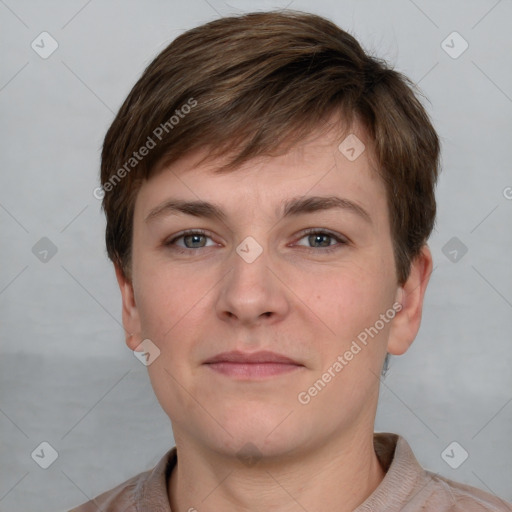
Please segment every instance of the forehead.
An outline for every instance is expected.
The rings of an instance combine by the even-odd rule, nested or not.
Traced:
[[[336,194],[379,216],[386,213],[386,195],[384,185],[378,175],[372,150],[372,142],[358,123],[342,134],[332,122],[312,132],[310,136],[279,156],[264,156],[251,159],[233,171],[217,172],[228,160],[228,156],[200,162],[208,155],[208,148],[187,155],[174,163],[157,169],[153,176],[143,184],[137,196],[135,214],[139,221],[143,220],[159,205],[172,198],[190,201],[208,201],[222,206],[228,215],[263,212],[267,215],[274,216],[283,211],[284,202],[292,197],[321,196]]]

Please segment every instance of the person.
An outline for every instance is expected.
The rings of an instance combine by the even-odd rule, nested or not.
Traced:
[[[145,471],[73,510],[78,511],[291,511],[504,511],[512,508],[498,497],[423,469],[401,434],[374,431],[381,373],[385,373],[388,356],[405,354],[420,328],[424,295],[434,263],[427,243],[436,217],[435,185],[440,169],[440,141],[412,81],[380,59],[366,53],[354,37],[324,17],[295,10],[252,13],[215,20],[181,34],[150,63],[123,103],[103,142],[100,186],[96,191],[106,215],[106,247],[114,266],[122,298],[122,315],[127,344],[146,366],[157,399],[171,421],[176,446],[167,452],[153,470]]]

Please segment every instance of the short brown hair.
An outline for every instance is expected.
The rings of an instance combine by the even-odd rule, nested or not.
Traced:
[[[434,189],[439,170],[439,139],[424,108],[415,95],[417,88],[406,76],[392,69],[381,59],[367,55],[354,37],[323,17],[294,10],[280,10],[220,18],[187,31],[178,37],[151,62],[126,98],[104,139],[101,162],[102,206],[106,215],[106,245],[109,258],[131,279],[131,249],[135,198],[142,183],[153,175],[157,165],[171,163],[193,151],[209,148],[208,158],[232,154],[230,161],[216,172],[230,171],[253,157],[272,154],[276,149],[289,148],[304,139],[333,113],[339,113],[345,129],[349,129],[355,117],[361,121],[369,137],[379,173],[386,187],[398,283],[403,284],[409,275],[411,262],[419,253],[434,227],[436,208]]]

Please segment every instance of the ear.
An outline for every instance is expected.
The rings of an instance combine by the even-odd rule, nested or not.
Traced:
[[[412,261],[410,273],[406,282],[398,288],[395,300],[402,305],[402,309],[396,314],[392,322],[388,342],[387,351],[394,355],[400,355],[406,352],[414,340],[419,330],[421,321],[424,295],[429,281],[432,270],[432,256],[429,248],[426,243],[422,248],[418,256]]]
[[[142,340],[140,335],[141,331],[140,321],[137,307],[135,301],[132,282],[126,277],[120,267],[116,264],[114,264],[116,276],[122,296],[122,319],[126,337],[126,344],[131,350],[135,350]]]

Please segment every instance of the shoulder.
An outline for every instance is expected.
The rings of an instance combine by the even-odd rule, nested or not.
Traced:
[[[383,480],[368,499],[358,508],[356,512],[370,512],[396,510],[403,512],[414,512],[418,511],[427,512],[512,512],[512,505],[489,492],[452,480],[437,473],[432,472],[421,466],[407,441],[401,435],[390,433],[374,433],[374,440],[375,451],[383,468],[386,472]]]
[[[142,472],[91,500],[69,511],[70,512],[134,512],[142,510],[150,510],[166,512],[170,512],[167,494],[167,484],[168,478],[177,461],[177,454],[175,446],[164,455],[153,469]]]
[[[146,471],[135,476],[120,484],[112,489],[105,492],[93,499],[69,511],[70,512],[96,512],[100,510],[103,512],[127,512],[136,510],[135,490],[138,485],[146,479],[151,471]]]
[[[464,484],[425,470],[425,476],[431,480],[425,488],[425,493],[419,493],[425,495],[421,499],[428,503],[428,510],[432,510],[438,512],[512,512],[512,505],[492,494],[475,487]]]

